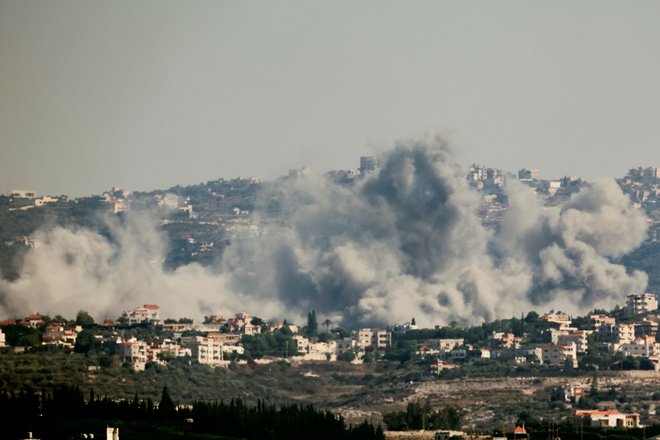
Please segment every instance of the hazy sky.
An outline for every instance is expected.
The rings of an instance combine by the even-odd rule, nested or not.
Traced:
[[[454,143],[460,164],[475,162],[514,171],[522,167],[538,168],[546,178],[577,174],[591,180],[600,176],[620,176],[637,165],[660,165],[660,2],[654,1],[358,1],[94,1],[0,1],[0,191],[18,188],[53,194],[86,195],[116,186],[134,190],[145,190],[249,174],[271,179],[303,164],[320,173],[332,169],[357,168],[359,156],[383,150],[399,139],[418,137],[430,129],[447,134]]]

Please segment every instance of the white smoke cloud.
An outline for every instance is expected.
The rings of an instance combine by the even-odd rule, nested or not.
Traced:
[[[352,187],[339,186],[320,178],[292,179],[261,193],[258,207],[265,233],[258,237],[248,234],[235,238],[215,268],[191,264],[170,272],[161,268],[165,252],[164,239],[148,218],[128,214],[125,221],[109,221],[111,240],[93,231],[56,228],[37,232],[36,240],[41,245],[27,254],[20,278],[16,282],[0,281],[0,313],[18,315],[33,311],[70,316],[82,308],[99,317],[116,317],[121,311],[149,301],[159,303],[167,316],[199,317],[204,314],[246,311],[262,316],[302,320],[310,309],[343,325],[382,324],[406,321],[413,317],[424,326],[456,321],[474,323],[540,308],[557,308],[571,312],[583,312],[594,307],[612,307],[628,294],[644,290],[647,276],[639,272],[627,273],[624,267],[609,261],[630,252],[642,242],[646,233],[646,220],[612,181],[596,182],[560,207],[544,208],[530,189],[513,184],[508,189],[511,205],[498,232],[483,228],[475,213],[479,203],[478,194],[468,189],[461,171],[453,163],[449,149],[441,138],[431,137],[422,141],[402,143],[385,155],[383,169]],[[276,220],[269,212],[278,207]]]

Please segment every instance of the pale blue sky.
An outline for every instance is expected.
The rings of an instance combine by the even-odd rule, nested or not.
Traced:
[[[633,165],[660,165],[660,1],[325,1],[64,1],[0,1],[0,192],[16,187],[51,194],[85,195],[116,186],[139,191],[244,174],[272,178],[304,164],[320,174],[330,169],[357,168],[359,156],[388,148],[397,140],[419,136],[431,129],[447,134],[455,144],[460,164],[473,162],[507,169],[538,168],[544,178],[577,175],[592,179],[602,176],[621,176]]]

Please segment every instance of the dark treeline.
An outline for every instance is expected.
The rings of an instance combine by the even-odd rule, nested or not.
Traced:
[[[383,415],[383,419],[389,430],[396,431],[418,430],[422,429],[435,430],[456,430],[460,429],[462,422],[463,412],[460,408],[450,405],[435,411],[427,400],[424,405],[414,402],[408,404],[406,410],[402,411],[387,413]]]
[[[16,393],[0,391],[0,407],[6,438],[18,438],[30,430],[43,439],[58,439],[77,434],[73,431],[63,432],[60,426],[90,426],[89,421],[98,421],[99,428],[122,421],[129,422],[154,423],[160,427],[164,424],[169,425],[172,432],[177,431],[177,421],[185,432],[216,435],[225,438],[266,439],[287,439],[306,438],[329,439],[385,439],[382,430],[366,422],[356,426],[347,426],[343,419],[327,411],[318,410],[310,406],[291,405],[278,407],[259,401],[256,406],[247,406],[240,400],[233,400],[227,404],[222,402],[216,403],[197,402],[191,406],[179,407],[173,402],[166,386],[158,404],[150,400],[140,400],[137,394],[130,400],[112,400],[95,396],[92,389],[88,397],[77,387],[56,387],[51,393],[26,390]]]
[[[384,435],[380,427],[376,428],[367,422],[355,426],[347,427],[342,418],[327,411],[319,411],[310,406],[304,406],[292,405],[277,407],[260,402],[254,407],[247,407],[239,400],[228,403],[196,403],[193,408],[192,413],[195,429],[199,432],[218,434],[233,437],[243,437],[249,439],[296,439],[301,438],[328,439],[384,439]]]

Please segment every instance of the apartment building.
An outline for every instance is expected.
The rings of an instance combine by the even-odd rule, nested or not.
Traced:
[[[645,294],[637,295],[633,294],[627,296],[626,308],[627,313],[633,315],[643,313],[656,311],[658,308],[658,304],[657,295],[649,293],[643,293]]]
[[[540,360],[541,364],[560,367],[566,366],[568,364],[574,368],[578,367],[576,343],[571,343],[564,345],[557,345],[551,344],[542,346],[538,348],[538,357]]]
[[[358,330],[358,344],[360,348],[366,348],[371,346],[379,349],[388,348],[391,344],[391,332],[381,329],[376,329],[366,328]]]

